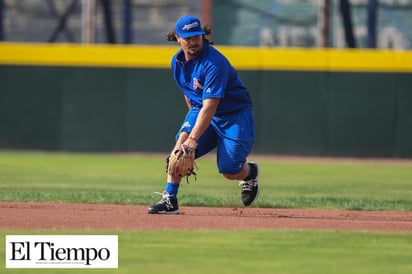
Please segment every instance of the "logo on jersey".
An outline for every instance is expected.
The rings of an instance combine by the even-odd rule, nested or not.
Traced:
[[[191,126],[191,124],[187,121],[185,122],[184,123],[181,127],[181,129],[186,128],[190,128]]]
[[[203,84],[202,86],[197,79],[198,78],[193,78],[193,89],[196,90],[198,88],[202,90],[203,90],[204,86],[203,88]]]
[[[187,24],[183,26],[183,30],[185,30],[189,31],[189,30],[198,26],[199,26],[199,23],[195,21],[196,22],[190,23],[192,24]]]

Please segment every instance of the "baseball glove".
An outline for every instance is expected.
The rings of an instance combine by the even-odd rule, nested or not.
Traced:
[[[195,162],[195,149],[184,145],[181,145],[179,149],[176,150],[169,155],[166,160],[166,170],[169,175],[183,177],[192,175],[196,176],[197,175],[194,170],[197,166]]]

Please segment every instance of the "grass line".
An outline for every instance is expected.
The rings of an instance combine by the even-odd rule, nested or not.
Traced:
[[[165,182],[164,161],[163,155],[128,155],[69,153],[9,152],[2,151],[0,155],[0,201],[17,201],[130,204],[149,205],[159,198],[152,191],[163,191]],[[412,210],[412,167],[403,163],[347,162],[322,161],[312,162],[296,160],[292,162],[278,161],[274,158],[258,157],[261,170],[260,178],[261,194],[255,206],[262,207],[293,208],[318,208],[368,210]],[[199,170],[197,180],[190,180],[190,184],[182,183],[179,193],[179,201],[181,205],[218,207],[225,206],[241,206],[240,189],[236,181],[230,182],[217,173],[215,160],[212,156],[198,160]]]

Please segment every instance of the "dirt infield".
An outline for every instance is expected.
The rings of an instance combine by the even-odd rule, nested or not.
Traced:
[[[320,210],[245,208],[181,207],[181,214],[172,216],[164,215],[150,215],[146,213],[147,207],[143,206],[51,203],[24,203],[0,202],[0,229],[36,230],[41,229],[86,230],[177,230],[210,229],[240,230],[253,229],[295,229],[299,230],[308,229],[366,231],[412,232],[412,211],[403,212],[397,211],[373,211]]]

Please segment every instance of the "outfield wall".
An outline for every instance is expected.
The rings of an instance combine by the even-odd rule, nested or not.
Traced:
[[[169,68],[170,57],[179,48],[175,47],[121,46],[90,46],[59,44],[7,44],[0,44],[0,148],[36,149],[82,151],[168,151],[173,144],[173,137],[185,113],[184,101],[172,78]],[[254,102],[257,127],[257,137],[254,152],[294,155],[348,156],[355,157],[412,157],[412,52],[349,50],[237,48],[219,46],[219,49],[227,55],[250,90]]]

